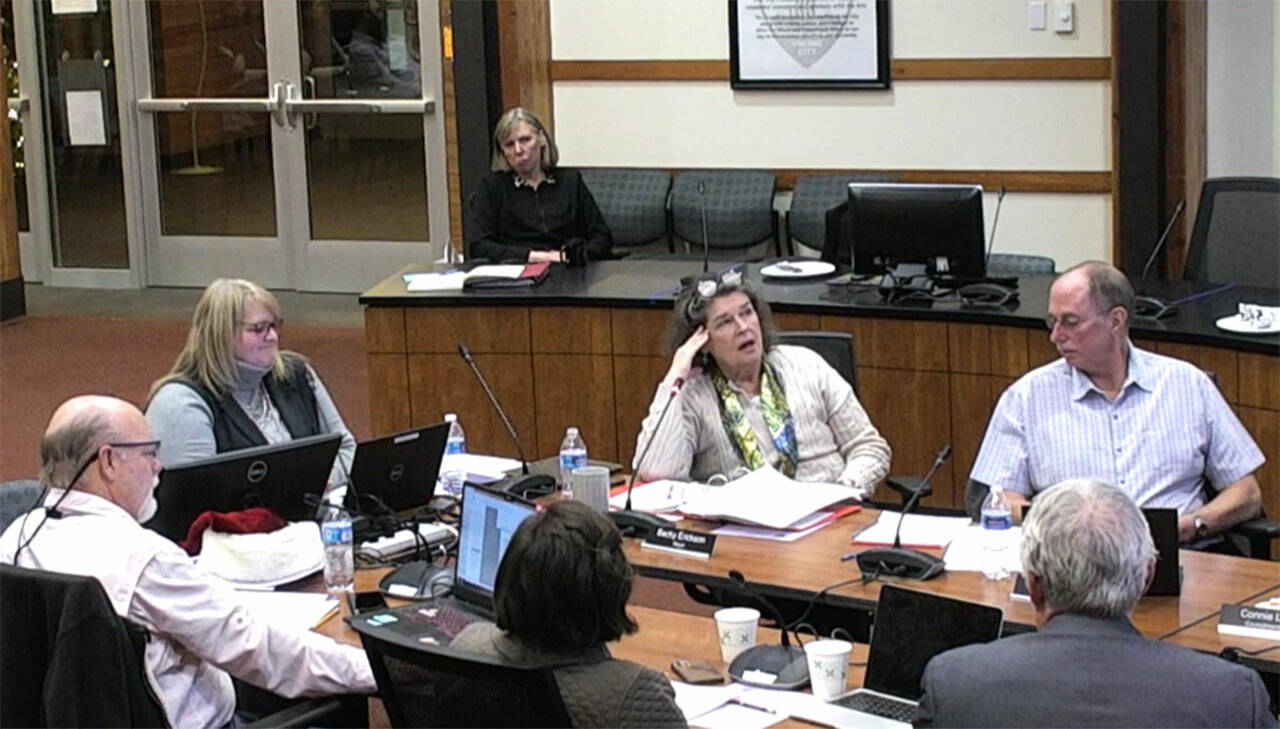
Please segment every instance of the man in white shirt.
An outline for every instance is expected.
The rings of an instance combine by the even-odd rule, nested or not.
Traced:
[[[176,544],[139,525],[155,514],[154,486],[162,466],[156,455],[158,446],[142,413],[131,404],[111,397],[85,396],[69,399],[54,412],[41,444],[41,480],[47,489],[44,505],[15,520],[0,538],[0,560],[26,567],[98,578],[117,613],[150,631],[145,657],[146,677],[161,700],[171,726],[216,728],[230,723],[236,707],[231,676],[289,698],[340,693],[372,693],[376,686],[364,652],[308,631],[288,629],[256,620],[230,590],[213,583]]]

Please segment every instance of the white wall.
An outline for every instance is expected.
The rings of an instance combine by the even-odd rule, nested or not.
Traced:
[[[1280,33],[1280,15],[1273,0],[1214,0],[1208,3],[1207,86],[1206,93],[1207,173],[1209,177],[1233,175],[1255,175],[1280,177],[1280,119],[1276,104],[1280,97],[1280,66],[1276,51],[1276,40]]]
[[[565,164],[591,166],[714,167],[1107,171],[1111,165],[1110,81],[896,81],[889,91],[733,91],[726,82],[556,82],[553,89],[557,138]],[[1109,55],[1110,8],[1106,0],[1076,0],[1076,32],[1028,31],[1026,0],[895,0],[891,5],[892,55],[897,58],[1100,57]],[[728,55],[727,3],[722,0],[551,0],[552,55],[555,60],[643,60],[726,59]],[[1111,247],[1111,196],[1103,194],[1009,194],[1005,200],[995,250],[1053,255],[1060,269],[1087,258],[1109,259]],[[995,196],[988,196],[987,221],[991,221]]]

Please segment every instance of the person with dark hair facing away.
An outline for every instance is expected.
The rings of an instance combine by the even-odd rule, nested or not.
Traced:
[[[579,501],[557,501],[524,522],[513,535],[497,572],[494,590],[496,623],[480,622],[468,626],[451,642],[454,649],[500,657],[516,664],[553,668],[557,685],[574,727],[686,727],[686,722],[674,699],[674,690],[663,675],[631,662],[612,658],[605,644],[639,629],[625,611],[632,587],[633,571],[622,549],[622,538],[610,520]]]
[[[469,200],[469,214],[476,230],[469,247],[470,256],[494,261],[539,262],[563,262],[573,265],[612,257],[612,235],[591,193],[576,170],[558,167],[558,150],[550,134],[536,116],[527,110],[517,107],[506,112],[495,125],[491,168]]]
[[[796,481],[836,483],[849,486],[851,499],[869,498],[890,468],[891,448],[870,420],[849,383],[817,353],[805,347],[779,345],[767,302],[736,267],[719,273],[705,274],[677,297],[666,342],[672,357],[669,370],[657,388],[637,440],[637,455],[653,439],[644,463],[632,463],[640,480],[669,479],[704,481],[716,473],[731,477],[740,469],[755,470],[768,465]],[[678,398],[660,425],[661,413],[672,397]],[[672,387],[681,380],[684,388],[673,396]]]

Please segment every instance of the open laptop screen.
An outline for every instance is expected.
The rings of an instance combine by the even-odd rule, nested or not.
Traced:
[[[535,513],[537,507],[517,497],[469,485],[464,486],[460,524],[459,544],[454,592],[459,598],[473,602],[491,603],[496,573],[514,532],[524,520]]]
[[[359,497],[376,497],[392,511],[407,511],[425,506],[433,497],[450,425],[443,422],[434,425],[402,432],[358,444],[350,476],[355,495]],[[367,511],[370,504],[360,503],[359,511]],[[348,502],[352,499],[353,491],[348,490]]]
[[[864,683],[865,688],[917,702],[920,697],[920,684],[924,669],[929,660],[946,650],[965,645],[992,641],[1000,637],[1003,612],[998,608],[886,585],[881,590],[876,609]]]

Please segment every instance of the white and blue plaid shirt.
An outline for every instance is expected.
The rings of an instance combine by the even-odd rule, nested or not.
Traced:
[[[1069,478],[1092,478],[1112,483],[1128,493],[1140,507],[1176,508],[1183,515],[1204,504],[1203,477],[1216,488],[1222,488],[1250,474],[1263,464],[1265,457],[1205,372],[1186,362],[1138,349],[1129,344],[1128,376],[1116,400],[1111,402],[1087,376],[1060,359],[1027,373],[1004,392],[996,406],[969,478],[1029,496]]]

